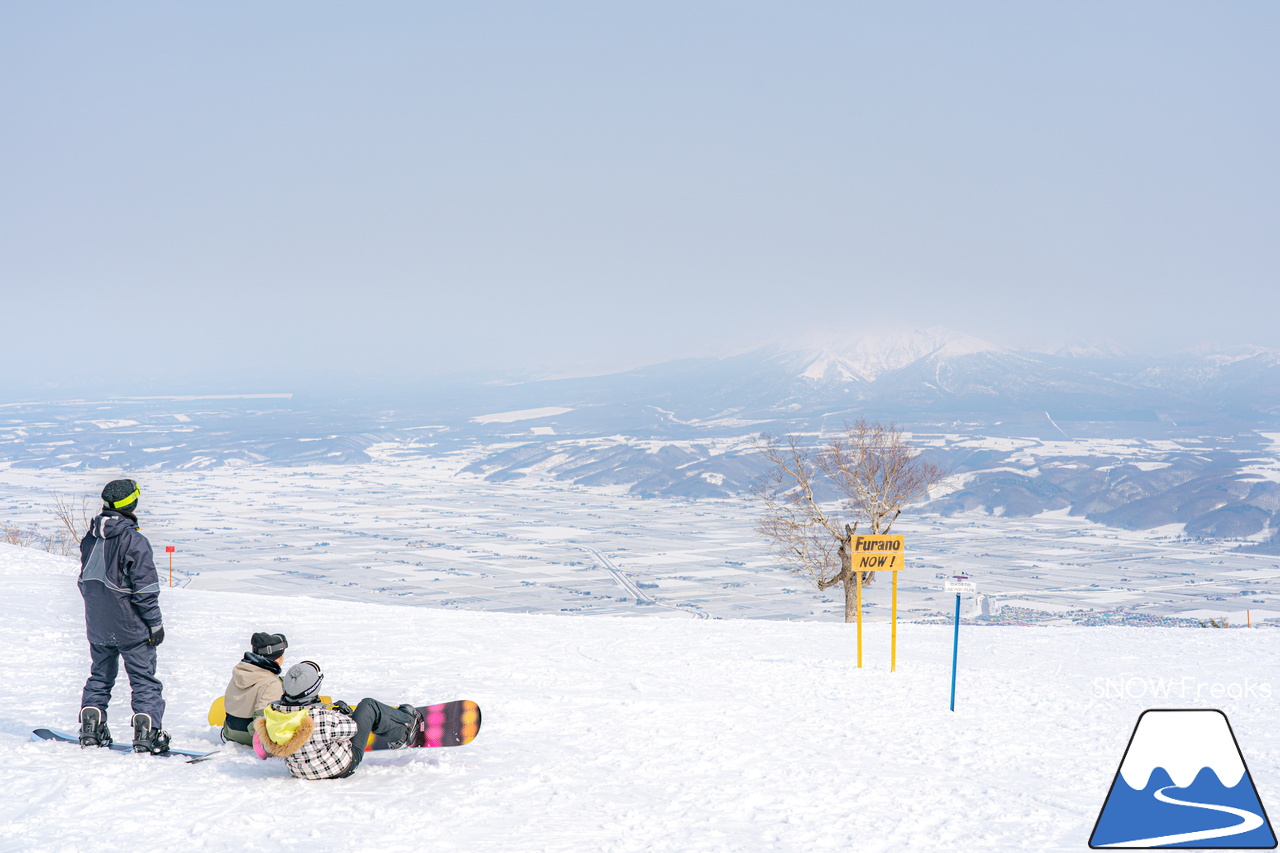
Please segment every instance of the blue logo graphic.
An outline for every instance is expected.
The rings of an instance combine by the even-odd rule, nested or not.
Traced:
[[[1217,710],[1171,710],[1155,709],[1142,712],[1088,843],[1091,848],[1190,848],[1275,849],[1277,841],[1225,714]]]

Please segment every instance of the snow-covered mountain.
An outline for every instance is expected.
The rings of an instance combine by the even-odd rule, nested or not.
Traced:
[[[933,328],[899,335],[880,335],[843,342],[824,341],[822,349],[795,349],[775,352],[768,362],[788,374],[783,381],[774,376],[767,385],[773,389],[784,384],[787,394],[773,393],[774,401],[760,400],[777,412],[802,412],[854,406],[877,416],[901,419],[975,415],[1007,417],[1049,411],[1063,419],[1156,420],[1163,414],[1179,414],[1200,408],[1198,401],[1179,392],[1186,387],[1162,380],[1158,361],[1136,357],[1116,346],[1105,344],[1056,346],[1049,352],[1010,349],[947,329]],[[1207,382],[1234,364],[1206,355],[1188,357],[1204,372],[1195,389],[1204,392]]]
[[[1132,353],[1127,347],[1110,340],[1072,340],[1063,342],[1052,342],[1028,347],[1027,351],[1060,357],[1084,360],[1116,359],[1129,357]]]
[[[542,475],[589,485],[624,485],[641,495],[712,497],[743,493],[761,472],[749,439],[761,433],[826,433],[860,417],[894,421],[917,433],[1023,436],[1056,440],[1089,436],[1163,442],[1214,436],[1203,448],[1227,441],[1231,461],[1197,478],[1193,497],[1163,503],[1159,472],[1126,472],[1133,501],[1145,500],[1140,513],[1105,491],[1123,478],[1106,478],[1099,484],[1048,464],[1036,468],[1036,489],[1008,489],[997,471],[1009,464],[1008,454],[949,452],[945,461],[975,474],[950,507],[1029,513],[1065,507],[1105,523],[1144,528],[1156,523],[1190,523],[1197,535],[1267,535],[1280,526],[1268,491],[1248,485],[1248,458],[1268,431],[1280,431],[1280,354],[1259,348],[1205,349],[1170,358],[1148,358],[1105,346],[1056,348],[1053,354],[1007,348],[946,329],[934,328],[907,333],[810,342],[811,348],[768,347],[723,358],[685,359],[603,376],[488,384],[476,381],[424,383],[414,388],[243,399],[105,399],[6,405],[0,423],[0,464],[38,468],[109,468],[137,470],[222,465],[366,462],[368,447],[388,441],[425,456],[474,447],[489,448],[472,470],[496,480]],[[1143,462],[1195,470],[1194,452]],[[1200,495],[1216,490],[1228,496],[1205,509]],[[1079,465],[1114,465],[1081,450]]]
[[[787,349],[780,358],[794,364],[809,362],[799,375],[805,378],[828,382],[842,375],[847,381],[872,382],[885,374],[902,368],[925,357],[944,358],[1000,349],[988,342],[941,327],[931,328],[902,333],[884,333],[840,339],[826,339],[817,346],[801,344]]]
[[[268,435],[288,438],[297,420],[325,436],[363,434],[407,424],[435,423],[470,436],[504,436],[538,427],[582,435],[626,434],[634,437],[706,435],[748,424],[803,428],[861,416],[907,422],[996,418],[1005,421],[1049,416],[1056,420],[1140,422],[1224,421],[1280,425],[1280,353],[1255,347],[1199,351],[1166,358],[1141,357],[1106,345],[1057,347],[1054,353],[1010,349],[948,329],[932,328],[908,333],[823,341],[814,348],[767,347],[722,358],[697,358],[657,364],[609,375],[494,384],[427,381],[413,388],[297,394],[292,400],[261,400],[254,404],[206,400],[186,407],[199,419],[216,419],[225,435],[237,436],[247,421],[256,421]],[[74,401],[41,410],[40,426],[55,441],[66,441],[57,431],[71,419],[117,436],[103,424],[139,421],[136,413],[175,409],[177,398],[146,400]],[[0,447],[35,444],[6,429],[0,419]],[[177,445],[197,430],[170,418],[170,431]],[[547,418],[508,417],[510,412],[544,412]],[[24,419],[9,419],[14,429],[29,429]],[[271,460],[282,448],[268,449],[262,456]]]
[[[1217,418],[1274,420],[1280,413],[1280,354],[1260,347],[1205,349],[1162,358],[1140,356],[1110,342],[1077,342],[1036,349],[1014,350],[947,329],[938,327],[895,335],[883,334],[845,340],[822,340],[811,346],[765,349],[725,359],[682,361],[680,381],[668,384],[663,392],[674,402],[685,396],[694,403],[687,416],[697,417],[697,402],[709,401],[750,412],[757,417],[798,417],[861,410],[870,416],[902,419],[974,415],[1008,417],[1048,411],[1057,419],[1143,421]],[[662,372],[660,366],[632,373]]]
[[[809,353],[798,353],[799,360],[808,363],[799,374],[803,378],[822,383],[865,383],[873,378],[858,365],[843,356],[828,350],[824,350],[813,356]]]

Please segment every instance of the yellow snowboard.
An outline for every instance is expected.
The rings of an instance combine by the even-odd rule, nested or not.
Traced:
[[[220,696],[215,699],[210,708],[207,717],[209,725],[219,727],[225,723],[226,714],[225,707],[225,696]],[[331,697],[325,696],[321,696],[319,700],[323,703],[332,703]]]

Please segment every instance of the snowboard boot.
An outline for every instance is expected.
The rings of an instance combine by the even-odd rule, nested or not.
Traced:
[[[143,713],[134,714],[132,721],[134,728],[133,750],[138,753],[162,754],[168,752],[170,747],[170,737],[167,732],[152,727],[150,715]]]
[[[395,749],[418,747],[424,743],[425,733],[425,725],[421,713],[413,705],[405,704],[397,707],[397,709],[410,717],[410,721],[404,724],[403,733],[398,733],[393,737],[387,738],[388,748]]]
[[[95,707],[83,707],[80,712],[80,722],[79,741],[82,747],[96,746],[101,747],[108,747],[112,742],[111,734],[107,725],[104,711]]]

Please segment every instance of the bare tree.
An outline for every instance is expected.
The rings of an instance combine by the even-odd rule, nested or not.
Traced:
[[[53,495],[55,507],[54,512],[61,526],[56,538],[58,543],[58,551],[64,555],[69,555],[75,552],[80,541],[88,530],[96,513],[97,504],[87,495],[81,495],[78,505],[71,499],[57,493]]]
[[[771,466],[754,491],[765,506],[765,514],[755,527],[792,571],[807,576],[821,591],[841,583],[845,589],[845,622],[855,620],[859,573],[864,587],[873,581],[875,572],[853,572],[853,539],[860,524],[872,535],[887,534],[904,507],[920,499],[949,475],[945,469],[924,459],[906,441],[903,431],[893,423],[869,422],[864,418],[845,426],[844,431],[817,447],[811,447],[792,434],[781,440],[762,434],[756,445]],[[829,494],[836,500],[822,499]]]
[[[36,539],[34,532],[22,530],[20,528],[5,526],[0,526],[0,542],[13,545],[25,547],[31,545]]]

